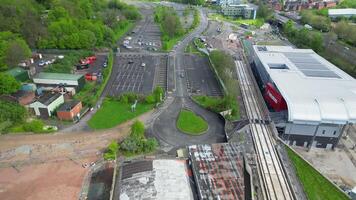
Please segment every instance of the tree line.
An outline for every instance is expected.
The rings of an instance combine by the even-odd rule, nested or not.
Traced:
[[[42,49],[47,48],[70,49],[89,49],[96,47],[111,46],[114,42],[114,31],[121,27],[127,20],[136,20],[140,18],[140,12],[134,7],[117,0],[32,0],[0,0],[0,71],[13,66],[30,55],[30,48],[38,48]]]

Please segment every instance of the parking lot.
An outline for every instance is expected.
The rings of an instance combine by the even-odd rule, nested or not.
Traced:
[[[89,68],[86,69],[76,70],[75,71],[76,74],[82,74],[93,73],[97,73],[102,72],[104,63],[106,61],[107,57],[107,55],[103,55],[105,54],[101,55],[96,55],[96,59],[94,63],[90,64],[89,63]]]
[[[186,54],[188,55],[184,55],[183,64],[185,67],[186,82],[189,92],[193,94],[212,96],[222,96],[223,94],[217,81],[215,78],[214,74],[209,65],[209,62],[207,58],[196,55],[190,55]],[[181,74],[181,78],[183,77]]]
[[[110,87],[108,94],[111,96],[116,96],[126,92],[133,92],[141,94],[147,94],[151,93],[155,86],[159,85],[165,88],[166,82],[166,71],[167,57],[163,55],[157,55],[153,56],[140,54],[122,54],[116,57],[115,65],[114,68],[116,68],[113,72],[113,83]]]
[[[144,50],[145,51],[156,51],[160,49],[161,49],[161,33],[158,25],[154,22],[153,15],[153,8],[143,8],[142,7],[141,12],[143,16],[143,19],[138,22],[136,26],[128,36],[122,42],[120,46],[123,52],[136,52]],[[130,42],[128,44],[129,48],[123,46],[123,43],[125,40]]]

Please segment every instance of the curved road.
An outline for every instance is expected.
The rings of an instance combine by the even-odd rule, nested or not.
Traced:
[[[180,147],[195,144],[217,143],[226,141],[224,130],[224,121],[220,116],[201,107],[191,100],[186,85],[186,79],[179,76],[184,72],[184,67],[182,63],[185,48],[194,38],[199,36],[206,28],[208,24],[207,18],[200,7],[199,9],[201,22],[198,27],[186,36],[183,40],[178,43],[170,54],[173,57],[175,65],[175,92],[167,97],[166,103],[167,105],[160,108],[159,115],[155,118],[151,127],[151,132],[156,138],[172,147]],[[183,107],[191,110],[206,120],[209,126],[208,130],[203,135],[195,136],[188,135],[179,131],[176,126],[176,121],[180,111]]]

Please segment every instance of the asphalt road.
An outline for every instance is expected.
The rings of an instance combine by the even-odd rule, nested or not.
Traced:
[[[190,72],[185,69],[186,59],[184,49],[193,39],[201,34],[206,28],[208,24],[208,21],[201,8],[199,10],[201,17],[201,22],[199,26],[178,43],[170,54],[172,58],[174,67],[175,90],[168,97],[170,103],[165,102],[166,105],[158,109],[158,113],[157,116],[153,116],[153,123],[150,125],[149,132],[160,141],[161,145],[167,145],[173,148],[182,147],[194,144],[205,144],[221,142],[225,142],[226,140],[224,129],[224,121],[220,116],[201,107],[191,100],[189,95],[189,91],[187,87],[187,80],[186,76],[182,77],[181,75]],[[176,121],[180,111],[183,108],[191,110],[206,120],[209,126],[207,131],[203,135],[195,136],[188,135],[179,131],[176,126]],[[192,75],[190,78],[195,77],[200,77]],[[192,74],[188,74],[188,78]]]

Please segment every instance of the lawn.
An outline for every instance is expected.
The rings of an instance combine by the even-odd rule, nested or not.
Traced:
[[[349,198],[343,193],[339,190],[330,182],[311,166],[306,162],[298,156],[298,155],[288,148],[287,149],[288,155],[294,166],[296,170],[296,173],[299,179],[302,184],[307,196],[309,200],[348,200]]]
[[[118,101],[105,99],[101,107],[93,116],[88,122],[89,127],[93,129],[105,129],[114,127],[124,122],[134,118],[152,109],[153,108],[153,104],[146,104],[138,103],[135,112],[131,112],[131,104],[126,104]]]
[[[238,25],[245,24],[251,25],[249,26],[254,26],[258,28],[262,26],[264,24],[264,20],[262,18],[250,19],[243,19],[237,18],[237,19],[229,17],[226,17],[220,14],[212,14],[208,17],[214,20],[225,21]]]
[[[177,128],[181,131],[188,134],[193,135],[200,135],[208,129],[208,125],[206,121],[201,117],[197,115],[193,112],[185,109],[182,109],[178,117],[177,124]]]

